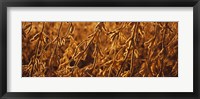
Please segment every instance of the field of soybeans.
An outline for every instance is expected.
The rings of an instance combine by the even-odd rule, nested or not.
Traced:
[[[64,22],[66,21],[60,22],[33,22],[22,22],[22,77],[178,77],[178,22]]]

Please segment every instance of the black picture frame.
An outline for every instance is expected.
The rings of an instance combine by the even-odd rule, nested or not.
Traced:
[[[199,59],[199,42],[200,34],[199,36],[200,28],[200,0],[1,0],[0,3],[0,97],[4,99],[22,99],[33,98],[31,99],[40,98],[44,99],[55,98],[55,99],[68,98],[76,99],[83,98],[91,98],[89,99],[98,98],[102,98],[109,99],[107,98],[124,99],[200,99],[199,93],[200,71],[198,59]],[[23,93],[19,92],[7,92],[7,36],[7,7],[90,7],[88,6],[93,7],[193,7],[193,39],[193,45],[194,43],[193,54],[193,92],[76,92],[78,93],[72,92],[63,93],[50,92],[52,93],[46,92],[27,92]]]

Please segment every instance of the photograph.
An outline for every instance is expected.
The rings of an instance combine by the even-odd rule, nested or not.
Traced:
[[[0,19],[2,20],[0,28],[0,54],[1,58],[0,63],[0,98],[11,99],[11,98],[30,99],[35,98],[44,99],[48,98],[57,99],[64,99],[69,98],[78,99],[82,98],[93,99],[97,98],[110,99],[111,97],[117,99],[199,99],[200,85],[199,86],[200,64],[199,60],[200,42],[200,0],[13,0],[3,0],[0,4]]]
[[[136,22],[126,21],[113,22],[105,21],[98,22],[92,21],[84,22],[68,21],[21,21],[22,37],[22,63],[21,67],[22,71],[22,77],[178,77],[178,21],[169,21],[171,22],[163,21],[157,21],[159,22],[151,21],[140,21]]]

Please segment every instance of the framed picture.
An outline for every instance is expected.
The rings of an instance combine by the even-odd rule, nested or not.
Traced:
[[[170,0],[166,1],[154,0],[95,0],[48,0],[44,1],[40,0],[31,1],[19,0],[7,0],[0,3],[1,13],[0,53],[1,57],[0,62],[0,84],[1,88],[0,93],[1,98],[59,98],[72,98],[76,99],[81,98],[120,98],[131,99],[135,98],[146,99],[198,99],[199,97],[199,50],[199,17],[200,5],[199,0]]]

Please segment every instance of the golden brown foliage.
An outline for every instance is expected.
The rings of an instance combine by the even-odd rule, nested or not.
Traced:
[[[25,77],[178,77],[178,22],[22,22],[22,76]]]

